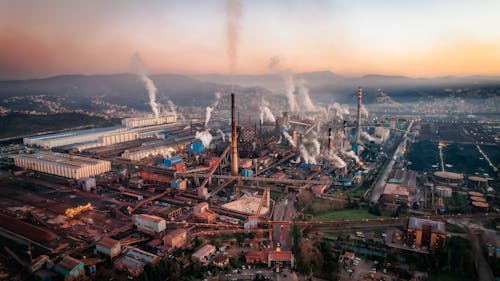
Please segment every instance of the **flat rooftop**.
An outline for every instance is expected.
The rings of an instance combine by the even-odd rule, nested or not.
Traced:
[[[244,194],[240,199],[227,203],[221,206],[224,208],[246,214],[252,215],[256,213],[262,196],[254,196],[246,194]],[[267,213],[270,209],[268,207],[262,206],[260,214],[262,215]]]
[[[50,140],[54,139],[67,137],[71,136],[75,136],[89,134],[109,132],[113,131],[117,129],[121,129],[125,127],[122,126],[115,126],[111,127],[95,128],[89,129],[79,130],[63,132],[59,133],[47,134],[28,137],[25,139],[40,140]]]
[[[24,159],[33,161],[42,162],[61,165],[68,166],[76,168],[81,168],[86,166],[98,164],[106,161],[85,157],[78,156],[67,154],[60,153],[39,151],[39,152],[32,154],[20,154],[13,157],[15,158]]]

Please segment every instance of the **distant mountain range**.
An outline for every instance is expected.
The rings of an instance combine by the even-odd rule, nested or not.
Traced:
[[[376,102],[379,88],[398,101],[423,97],[432,97],[457,96],[475,98],[482,98],[500,95],[500,77],[484,76],[472,76],[460,77],[452,76],[432,78],[413,78],[402,76],[368,75],[360,77],[346,77],[327,71],[300,73],[294,75],[295,82],[303,79],[310,89],[311,95],[316,101],[330,102],[334,100],[341,102],[353,102],[355,98],[355,93],[358,86],[362,86],[365,90],[365,102]],[[30,95],[39,94],[90,97],[95,96],[103,96],[109,100],[133,106],[143,106],[147,100],[147,94],[141,81],[136,75],[128,74],[113,74],[111,75],[64,75],[41,79],[0,81],[0,98],[22,95]],[[190,76],[171,74],[159,74],[150,76],[158,88],[158,101],[172,99],[174,103],[181,105],[208,105],[213,99],[213,92],[218,91],[227,92],[231,91],[230,80],[235,83],[234,91],[244,95],[269,95],[284,91],[284,83],[279,74],[253,75],[237,75],[231,78],[227,75],[215,74],[194,75]]]

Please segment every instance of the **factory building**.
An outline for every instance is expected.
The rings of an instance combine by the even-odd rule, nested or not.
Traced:
[[[381,198],[382,202],[386,204],[408,203],[410,199],[409,193],[408,189],[404,186],[399,184],[391,183],[386,183]]]
[[[111,259],[112,259],[117,256],[121,253],[121,246],[120,241],[118,241],[108,237],[103,237],[96,245],[96,252],[99,253],[103,254],[107,256]]]
[[[425,247],[432,251],[439,248],[443,247],[446,237],[446,230],[445,223],[441,221],[434,221],[412,217],[409,218],[408,227],[407,243],[411,246],[420,248]]]
[[[193,207],[193,214],[196,220],[199,221],[207,223],[211,223],[215,221],[216,219],[216,215],[213,211],[209,209],[209,206],[207,202],[201,202]]]
[[[61,274],[64,278],[64,281],[67,281],[80,280],[84,278],[85,271],[84,270],[84,264],[80,261],[76,259],[69,256],[65,256],[60,262],[55,265],[54,269],[57,273]]]
[[[131,246],[124,246],[122,252],[123,255],[116,260],[113,264],[115,269],[122,271],[128,271],[131,276],[135,277],[139,277],[142,273],[147,263],[156,264],[160,261],[160,257],[158,256]]]
[[[214,254],[216,251],[216,247],[210,244],[207,244],[197,250],[196,252],[192,254],[192,258],[194,262],[195,261],[199,262],[203,264],[207,264],[209,261],[210,256]]]
[[[152,234],[156,234],[162,232],[166,229],[166,222],[163,218],[146,214],[139,214],[133,216],[134,221],[137,228],[141,231]]]
[[[75,144],[72,148],[80,152],[84,150],[99,147],[111,145],[124,142],[131,141],[139,139],[139,133],[134,131],[124,131],[126,132],[111,133],[113,134],[99,136],[97,139],[98,140],[87,142]]]
[[[183,247],[187,242],[187,231],[184,229],[178,229],[166,234],[163,238],[164,246],[166,249],[179,248]]]
[[[116,127],[99,128],[82,130],[43,135],[24,138],[23,141],[24,145],[36,146],[44,148],[49,149],[60,146],[64,146],[77,143],[96,142],[100,137],[113,134],[119,133],[124,131],[123,127],[116,126]]]
[[[177,118],[173,115],[163,115],[165,116],[160,116],[156,118],[153,116],[148,117],[126,118],[122,120],[122,125],[128,128],[133,128],[151,126],[159,125],[164,124],[175,123]]]
[[[21,154],[13,157],[15,165],[19,167],[68,178],[78,179],[95,176],[110,171],[111,167],[111,163],[108,161],[100,160],[91,158],[51,152],[39,152],[34,154]]]

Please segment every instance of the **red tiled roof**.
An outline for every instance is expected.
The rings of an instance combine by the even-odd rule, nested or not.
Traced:
[[[292,259],[292,255],[291,251],[270,251],[269,254],[268,259],[276,261],[289,261]]]

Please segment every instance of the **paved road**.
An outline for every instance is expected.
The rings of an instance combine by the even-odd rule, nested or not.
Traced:
[[[295,214],[295,210],[294,205],[296,198],[295,193],[290,193],[282,200],[277,204],[273,216],[273,220],[283,221],[286,220],[292,220]],[[277,225],[279,224],[273,226],[273,241],[276,246],[279,241],[283,250],[291,250],[293,247],[293,240],[290,236],[290,225]]]

